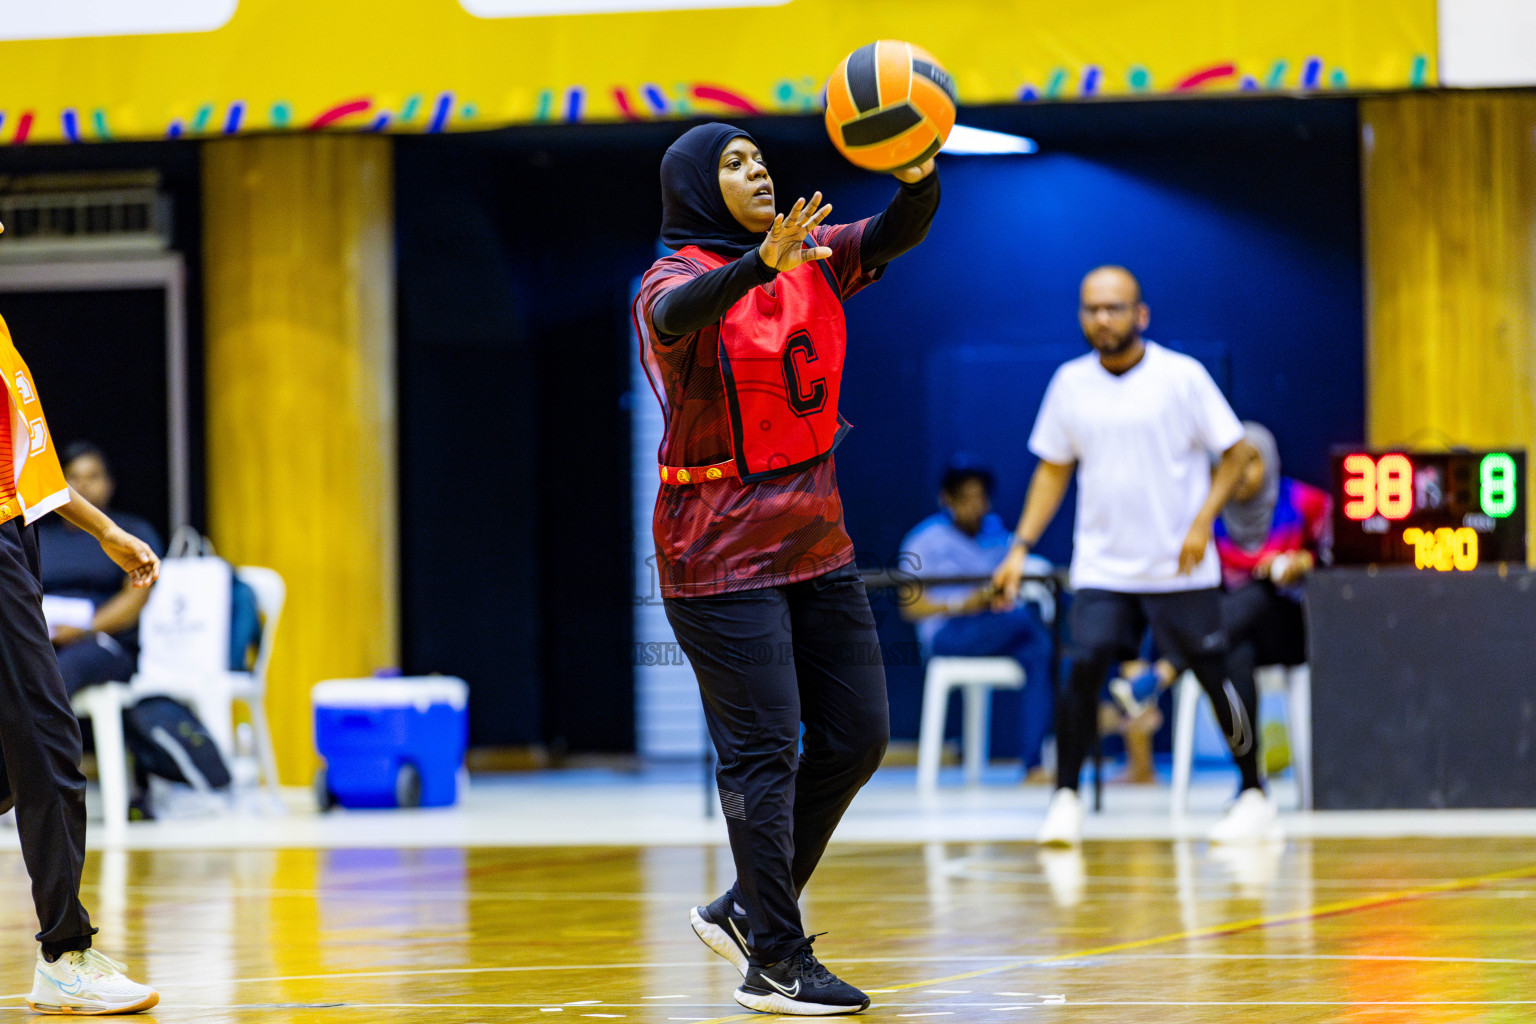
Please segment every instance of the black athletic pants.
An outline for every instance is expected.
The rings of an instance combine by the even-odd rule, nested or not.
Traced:
[[[1247,688],[1257,693],[1254,671],[1260,665],[1299,665],[1306,661],[1304,620],[1301,604],[1278,592],[1268,580],[1251,583],[1236,590],[1223,592],[1221,600],[1223,623],[1229,637],[1228,675],[1241,695]]]
[[[1075,594],[1071,611],[1071,671],[1057,713],[1058,786],[1076,790],[1084,758],[1098,721],[1098,700],[1110,668],[1136,657],[1146,628],[1150,623],[1158,647],[1193,672],[1208,696],[1242,775],[1242,788],[1263,788],[1257,765],[1257,695],[1250,671],[1245,689],[1228,683],[1228,640],[1222,619],[1221,590],[1211,589],[1151,594],[1126,593],[1084,588]]]
[[[37,936],[47,957],[54,958],[64,952],[89,948],[94,930],[79,897],[86,836],[85,779],[79,767],[82,751],[81,732],[68,700],[41,609],[38,548],[34,530],[13,519],[0,525],[0,810],[14,802],[23,856],[31,880],[35,905],[41,928]]]
[[[762,965],[778,962],[806,941],[797,901],[847,806],[879,765],[889,739],[889,714],[883,665],[873,617],[859,572],[852,565],[800,583],[716,596],[666,600],[668,619],[698,678],[708,727],[718,757],[717,784],[738,875],[734,889],[751,925],[752,962]]]

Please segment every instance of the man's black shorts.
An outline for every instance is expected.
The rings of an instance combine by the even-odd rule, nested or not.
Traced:
[[[1143,634],[1150,623],[1159,650],[1178,654],[1186,665],[1213,655],[1225,655],[1228,641],[1222,623],[1219,587],[1195,590],[1157,593],[1130,593],[1086,588],[1075,593],[1071,614],[1071,653],[1080,657],[1109,653],[1117,660],[1130,660],[1139,656]]]

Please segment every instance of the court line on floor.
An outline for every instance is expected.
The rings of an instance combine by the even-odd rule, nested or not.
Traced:
[[[157,984],[165,988],[192,988],[219,985],[263,984],[312,980],[343,981],[416,976],[495,974],[605,970],[680,969],[720,967],[712,961],[687,960],[589,964],[505,965],[478,967],[445,967],[404,970],[354,972],[223,979],[200,979],[179,982],[157,979]],[[1358,962],[1378,961],[1525,966],[1536,965],[1536,959],[1410,956],[1380,954],[1298,954],[1254,953],[1250,954],[1193,953],[1189,954],[1147,954],[1136,959],[1330,960]],[[827,963],[846,964],[999,962],[995,965],[967,974],[951,976],[949,980],[984,975],[1028,965],[1100,955],[1099,950],[1053,957],[1022,959],[1018,956],[970,955],[907,957],[836,957]],[[910,984],[909,988],[943,983],[944,978]],[[875,991],[898,991],[893,987]]]
[[[691,960],[676,962],[654,962],[536,965],[523,965],[453,968],[448,967],[406,970],[342,972],[320,974],[221,979],[204,979],[176,982],[160,980],[156,983],[166,988],[188,988],[218,985],[262,984],[314,980],[327,980],[340,981],[439,975],[464,975],[485,974],[611,970],[680,969],[716,966],[708,961]]]
[[[150,884],[106,886],[94,879],[82,885],[82,892],[98,892],[107,889],[130,896],[177,898],[192,901],[227,900],[232,897],[355,900],[361,902],[386,898],[396,901],[423,902],[447,901],[586,902],[618,902],[680,905],[698,897],[698,893],[637,893],[521,890],[471,892],[449,887],[426,890],[329,888],[270,888],[257,885],[234,887],[214,885],[156,885]],[[823,902],[928,903],[932,898],[926,894],[872,893],[852,892],[823,897]],[[1180,884],[1171,879],[1164,885],[1153,879],[1094,877],[1096,882],[1129,886],[1133,884],[1150,891],[1176,891]],[[1326,879],[1313,881],[1306,886],[1311,889],[1359,887],[1360,879]],[[958,903],[995,901],[995,894],[951,894],[945,898]],[[1413,879],[1376,879],[1376,883],[1428,886],[1435,884]],[[1230,878],[1203,878],[1197,883],[1214,888],[1230,886]],[[1146,892],[1131,891],[1105,893],[1113,897],[1138,898]],[[1277,887],[1300,888],[1302,883],[1278,878],[1273,884]],[[1039,874],[1017,878],[1021,882],[1047,882],[1047,875]]]
[[[384,898],[422,902],[436,901],[599,902],[645,903],[668,905],[689,905],[701,895],[697,892],[677,893],[587,893],[576,891],[505,890],[477,891],[449,888],[425,890],[332,888],[280,889],[259,886],[229,887],[214,885],[104,885],[97,880],[82,885],[82,892],[97,892],[107,890],[132,896],[164,896],[198,901],[225,900],[235,897],[349,900],[363,902]],[[869,902],[925,904],[932,899],[926,894],[873,893],[853,893],[826,898],[824,902]],[[990,896],[950,897],[953,903],[986,903]],[[1042,874],[1035,881],[1046,882]]]
[[[1474,889],[1498,881],[1518,879],[1536,879],[1536,865],[1446,882],[1403,891],[1324,904],[1300,911],[1248,919],[1040,958],[1021,959],[1013,963],[944,977],[866,990],[869,994],[887,994],[980,977],[1026,967],[1086,959],[1171,943],[1229,936],[1252,930],[1321,919],[1408,902],[1439,894]]]
[[[1252,960],[1287,960],[1367,962],[1385,961],[1390,962],[1536,966],[1536,959],[1416,956],[1378,954],[1262,953],[1186,953],[1172,954],[1150,953],[1127,956],[1122,959]],[[913,963],[955,961],[1007,961],[1011,963],[1019,961],[1019,956],[976,956],[943,957],[840,957],[833,961],[839,964]]]

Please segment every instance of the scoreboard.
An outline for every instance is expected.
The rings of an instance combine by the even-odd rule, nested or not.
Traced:
[[[1403,564],[1426,570],[1465,571],[1511,562],[1523,568],[1526,558],[1526,461],[1523,449],[1493,451],[1414,452],[1410,451],[1340,451],[1331,456],[1334,564]]]

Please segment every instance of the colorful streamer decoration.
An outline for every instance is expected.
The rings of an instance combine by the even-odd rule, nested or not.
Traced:
[[[578,124],[594,118],[617,118],[631,122],[709,114],[747,116],[818,111],[824,103],[821,80],[801,76],[775,82],[771,100],[763,104],[738,90],[713,82],[681,82],[667,88],[655,82],[612,85],[596,93],[581,84],[539,90],[535,97],[532,122]],[[266,118],[260,116],[261,107],[244,100],[203,102],[189,118],[173,117],[166,126],[164,138],[238,134],[256,130],[283,130],[441,133],[475,120],[483,107],[447,89],[428,95],[411,93],[396,110],[385,109],[373,96],[353,94],[306,119],[295,115],[294,103],[285,98],[265,104]],[[1312,54],[1296,65],[1279,57],[1260,70],[1246,71],[1236,62],[1225,61],[1194,69],[1163,90],[1173,93],[1346,90],[1352,81],[1347,69]],[[1054,67],[1041,84],[1024,81],[1014,93],[1021,103],[1106,95],[1110,74],[1124,75],[1124,89],[1143,95],[1155,91],[1153,74],[1146,64],[1133,64],[1121,71],[1091,64],[1078,68]],[[58,114],[59,136],[71,143],[114,139],[108,125],[109,108],[93,108],[87,113],[70,106]],[[35,133],[36,113],[27,109],[10,118],[0,110],[0,132],[10,126],[10,144],[26,144]],[[1408,78],[1416,89],[1430,84],[1430,59],[1416,54]],[[603,106],[594,110],[594,96]]]

